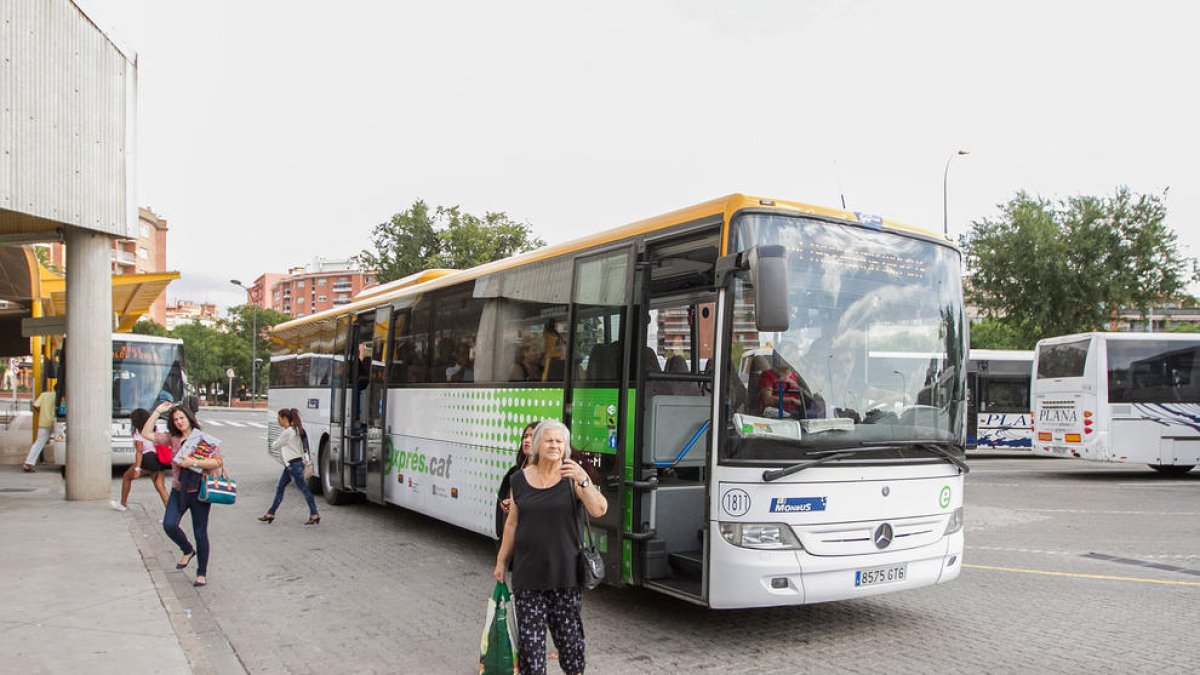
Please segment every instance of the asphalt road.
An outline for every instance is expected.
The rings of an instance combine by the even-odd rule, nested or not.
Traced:
[[[590,673],[742,672],[746,673],[843,672],[1194,672],[1200,665],[1200,469],[1182,478],[1166,479],[1145,468],[1030,458],[974,458],[966,492],[967,549],[962,577],[947,585],[849,602],[743,611],[709,611],[644,590],[604,588],[585,594],[584,610]],[[265,454],[266,413],[207,411],[199,417],[206,430],[222,438],[230,472],[240,481],[238,504],[213,508],[209,586],[201,591],[196,621],[221,633],[216,649],[230,649],[248,672],[474,673],[485,601],[490,593],[493,542],[402,509],[365,504],[332,508],[319,499],[323,520],[317,528],[301,525],[308,513],[298,492],[290,488],[274,525],[256,521],[271,501],[280,467]],[[162,509],[147,480],[133,488],[135,526],[152,531]],[[172,556],[165,536],[146,540]]]

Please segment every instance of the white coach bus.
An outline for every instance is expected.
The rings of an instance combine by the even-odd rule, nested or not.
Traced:
[[[497,485],[513,461],[525,423],[553,417],[568,424],[575,447],[589,453],[610,509],[594,526],[611,584],[645,587],[713,608],[789,605],[854,598],[947,582],[959,575],[963,551],[964,321],[959,253],[944,237],[850,212],[736,195],[468,270],[426,272],[377,288],[346,305],[279,325],[271,333],[270,406],[300,408],[318,462],[316,486],[332,504],[360,495],[373,502],[395,504],[494,538]],[[737,367],[749,351],[761,366],[752,372]],[[886,367],[871,354],[893,354]]]
[[[1026,350],[996,350],[972,349],[969,353],[967,369],[968,407],[967,447],[1008,448],[1029,449],[1032,444],[1032,416],[1030,404],[1030,393],[1034,352]]]
[[[1102,333],[1098,332],[1057,337],[1039,341],[1035,354],[1033,394],[1034,430],[1034,452],[1054,456],[1114,462],[1147,464],[1166,475],[1183,475],[1200,463],[1200,336],[1164,333]]]
[[[195,412],[197,403],[190,393],[184,362],[184,345],[181,339],[129,333],[112,333],[112,394],[111,459],[112,465],[126,465],[134,463],[139,456],[135,454],[130,420],[131,414],[137,407],[151,410],[160,402],[166,400],[182,402]],[[65,344],[56,356],[55,371],[59,378],[57,388],[63,392],[70,373],[64,358]],[[69,403],[60,405],[60,418],[65,421],[56,437],[56,442],[64,440],[69,430]],[[56,463],[65,465],[66,453],[56,453]],[[165,431],[164,421],[159,423]]]

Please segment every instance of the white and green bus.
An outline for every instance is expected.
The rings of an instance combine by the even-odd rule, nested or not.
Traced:
[[[370,291],[346,305],[279,325],[271,333],[270,406],[300,408],[318,461],[314,485],[334,505],[361,494],[372,502],[395,504],[494,538],[497,484],[513,463],[522,427],[530,421],[556,417],[570,426],[574,446],[589,454],[611,508],[597,525],[610,583],[645,587],[717,609],[838,601],[954,580],[961,568],[965,420],[964,325],[959,252],[942,236],[845,211],[735,195],[468,270],[424,272]],[[740,367],[749,352],[756,368]]]

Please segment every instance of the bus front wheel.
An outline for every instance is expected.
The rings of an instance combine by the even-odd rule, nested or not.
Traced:
[[[1182,476],[1194,468],[1194,465],[1150,465],[1153,469],[1166,476],[1173,477],[1177,477]]]
[[[346,491],[336,488],[333,484],[332,477],[336,468],[333,463],[332,455],[327,443],[323,443],[319,452],[321,490],[325,500],[328,504],[336,506],[344,505],[350,501],[350,496]]]

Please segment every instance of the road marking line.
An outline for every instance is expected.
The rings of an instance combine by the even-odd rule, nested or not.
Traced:
[[[235,427],[243,427],[246,425],[243,423],[236,422],[225,420],[227,421],[223,421],[223,424]]]
[[[1141,583],[1180,586],[1200,587],[1200,582],[1181,581],[1131,577],[1062,572],[971,564],[963,564],[964,568],[976,569],[990,571],[997,571],[1073,578]]]
[[[263,429],[267,428],[266,424],[254,422],[247,422],[246,424],[251,427]]]
[[[1007,552],[1027,554],[1034,554],[1064,556],[1087,556],[1089,552],[1085,551],[1076,551],[1012,547],[986,546],[973,545],[968,542],[967,546],[968,550],[975,551]],[[1154,560],[1200,560],[1200,554],[1145,554],[1140,557]]]
[[[223,426],[223,423],[213,420],[205,419],[203,422],[204,424],[212,426]]]
[[[1182,512],[1178,511],[1168,512],[1129,511],[1109,510],[1065,509],[1030,508],[1015,508],[1011,511],[1038,513],[1058,513],[1073,514],[1096,515],[1118,515],[1172,517],[1179,516],[1200,516],[1200,512]]]
[[[1097,484],[1085,484],[1081,485],[1045,483],[998,482],[989,480],[976,480],[969,476],[966,483],[967,487],[993,487],[1026,489],[1031,488],[1051,489],[1058,491],[1069,489],[1075,489],[1095,491]],[[1195,483],[1156,483],[1152,484],[1128,483],[1119,483],[1118,486],[1135,489],[1193,489],[1198,485]]]

